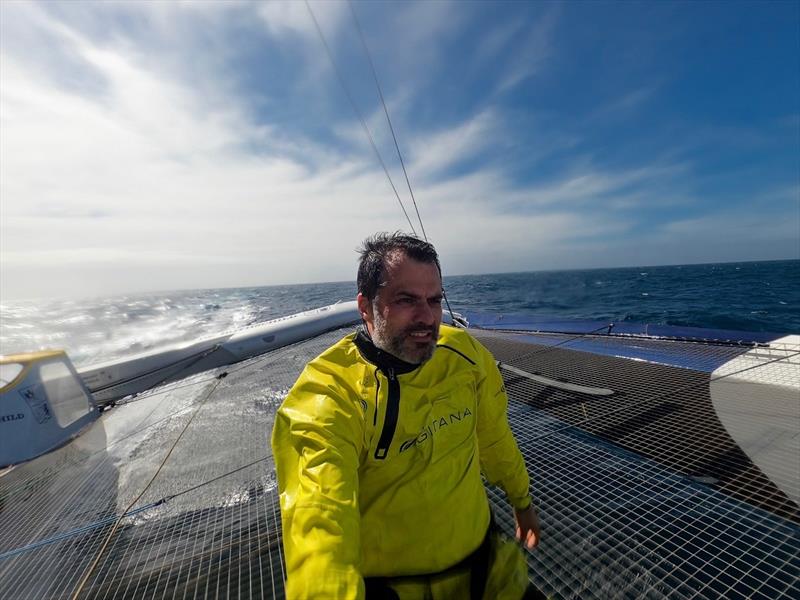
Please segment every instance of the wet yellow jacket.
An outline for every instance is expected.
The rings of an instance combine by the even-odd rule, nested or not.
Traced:
[[[278,478],[288,579],[287,598],[364,599],[363,577],[433,574],[456,564],[478,548],[491,521],[481,471],[490,483],[502,486],[513,506],[522,510],[530,504],[528,474],[507,422],[507,398],[499,370],[490,352],[463,330],[442,325],[436,351],[430,361],[416,368],[372,347],[363,333],[349,335],[309,363],[278,410],[271,440]]]

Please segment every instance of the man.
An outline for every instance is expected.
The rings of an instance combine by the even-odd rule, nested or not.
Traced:
[[[341,340],[308,364],[277,413],[272,440],[282,512],[288,598],[359,599],[387,598],[520,599],[527,593],[527,566],[518,546],[501,538],[494,528],[481,474],[504,489],[515,512],[518,539],[531,549],[539,542],[539,523],[529,495],[529,477],[507,421],[507,398],[500,373],[490,353],[463,330],[441,325],[442,284],[438,257],[432,244],[398,233],[376,235],[363,243],[358,274],[358,305],[365,327]]]

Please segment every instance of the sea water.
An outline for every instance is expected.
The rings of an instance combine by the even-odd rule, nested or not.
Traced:
[[[450,304],[455,311],[489,311],[495,313],[695,327],[761,332],[800,333],[800,260],[778,261],[473,275],[445,276],[444,283]],[[356,285],[348,282],[163,292],[74,300],[1,301],[0,310],[0,355],[49,348],[66,349],[76,366],[113,359],[233,329],[355,297]]]

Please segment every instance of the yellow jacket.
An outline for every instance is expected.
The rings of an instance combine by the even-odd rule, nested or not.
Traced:
[[[287,598],[364,599],[363,577],[431,574],[455,565],[479,547],[490,521],[488,502],[480,474],[505,490],[511,503],[520,510],[530,505],[528,474],[507,422],[507,398],[499,370],[487,349],[462,330],[443,325],[433,358],[417,368],[376,349],[363,334],[350,334],[308,364],[276,414],[272,444],[279,485],[285,555],[288,573]]]

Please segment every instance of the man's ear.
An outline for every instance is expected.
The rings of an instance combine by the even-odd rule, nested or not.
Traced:
[[[358,293],[357,298],[357,305],[363,321],[371,327],[374,322],[374,315],[372,303],[368,298],[361,293]]]

